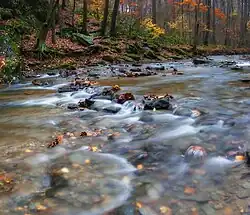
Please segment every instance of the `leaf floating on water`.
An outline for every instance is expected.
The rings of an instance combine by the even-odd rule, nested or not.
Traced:
[[[29,149],[26,149],[25,152],[27,153],[31,153],[33,151]]]
[[[136,202],[136,207],[138,208],[142,208],[142,204],[140,202]]]
[[[140,170],[142,170],[144,168],[142,164],[138,164],[140,165],[137,165],[137,169]]]
[[[60,170],[62,173],[69,173],[70,172],[68,168],[65,167]]]
[[[197,208],[192,208],[191,211],[192,211],[192,215],[199,215],[198,212]]]
[[[43,206],[45,205],[37,204],[36,207],[37,211],[43,211],[47,210],[47,207]]]
[[[88,159],[86,159],[84,163],[86,164],[90,164],[92,162]]]
[[[244,161],[245,160],[245,156],[241,155],[237,155],[236,157],[235,155],[235,161]]]
[[[196,192],[194,188],[190,187],[185,187],[184,189],[184,193],[187,195],[192,195],[196,193],[194,192]]]
[[[161,214],[168,215],[172,215],[172,211],[169,207],[163,206],[161,206],[160,209]]]
[[[58,145],[58,144],[62,144],[63,140],[63,135],[58,135],[55,139],[54,141],[49,144],[48,144],[47,148],[52,148]]]

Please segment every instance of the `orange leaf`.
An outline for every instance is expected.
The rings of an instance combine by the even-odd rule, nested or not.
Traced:
[[[233,215],[233,211],[230,207],[226,207],[225,209],[224,207],[223,214],[224,215]]]
[[[184,192],[186,195],[192,195],[196,192],[194,188],[190,187],[185,187]]]

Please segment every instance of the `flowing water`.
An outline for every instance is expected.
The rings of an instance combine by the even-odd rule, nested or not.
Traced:
[[[195,66],[189,61],[169,63],[163,64],[167,67],[173,66],[184,72],[184,75],[175,75],[162,71],[157,76],[130,78],[101,78],[98,84],[104,86],[120,85],[123,92],[133,92],[138,103],[146,93],[162,94],[169,93],[174,96],[174,105],[179,111],[197,109],[203,112],[202,116],[198,117],[175,114],[171,111],[145,111],[134,108],[135,103],[130,102],[120,105],[107,100],[96,100],[95,110],[72,111],[67,109],[67,105],[89,97],[91,92],[81,91],[65,93],[57,93],[57,89],[70,80],[56,75],[49,78],[53,83],[43,87],[32,86],[31,80],[6,88],[0,89],[0,148],[1,164],[0,175],[0,214],[16,215],[27,214],[85,215],[106,214],[130,215],[137,214],[147,215],[162,214],[205,215],[220,214],[233,215],[250,213],[250,169],[242,162],[235,162],[225,158],[226,152],[250,146],[250,84],[249,61],[240,60],[239,56],[223,57],[213,57],[216,61],[227,60],[237,60],[238,64],[245,67],[245,70],[234,71],[230,69],[211,66]],[[200,145],[206,149],[208,156],[202,164],[194,166],[186,162],[182,157],[189,145]],[[63,133],[67,134],[62,143],[51,149],[46,147],[56,136]],[[114,114],[103,111],[104,107],[117,107],[121,110]],[[91,134],[86,137],[80,137],[80,133],[85,131]],[[49,77],[41,76],[41,80]]]

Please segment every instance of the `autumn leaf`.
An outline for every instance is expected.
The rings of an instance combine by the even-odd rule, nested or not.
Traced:
[[[184,194],[188,195],[192,195],[196,193],[194,192],[196,192],[194,188],[186,186],[184,189]]]

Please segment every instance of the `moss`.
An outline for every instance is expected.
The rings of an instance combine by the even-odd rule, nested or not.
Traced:
[[[112,55],[104,55],[102,58],[104,61],[113,62],[116,60],[116,57]]]
[[[132,58],[125,55],[123,57],[122,55],[119,59],[120,61],[129,62],[133,62],[134,60]]]
[[[127,53],[126,56],[133,59],[133,60],[137,61],[141,60],[141,56],[137,54],[131,53]]]

